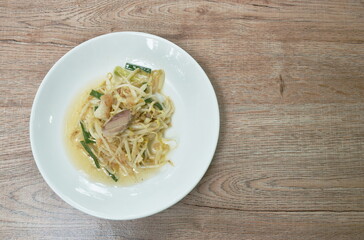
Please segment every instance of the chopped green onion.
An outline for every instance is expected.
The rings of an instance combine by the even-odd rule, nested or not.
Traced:
[[[99,99],[100,99],[101,96],[105,94],[99,92],[92,89],[90,93],[90,95]]]
[[[95,141],[91,139],[91,135],[86,129],[84,126],[84,125],[80,120],[80,123],[81,127],[85,142],[88,143],[95,143]]]
[[[157,102],[153,104],[155,105],[154,106],[158,108],[159,110],[163,110],[163,109],[162,105],[158,102]],[[153,102],[153,98],[149,98],[144,100],[146,102],[144,103],[149,103]]]
[[[113,174],[105,168],[104,168],[110,177],[116,182],[118,181],[118,178]]]
[[[157,102],[153,105],[156,106],[159,110],[163,110],[163,109],[162,105],[158,102]]]
[[[85,141],[80,141],[80,142],[86,151],[94,161],[95,164],[97,168],[100,168],[99,160],[96,156],[92,151],[90,147],[87,145]]]
[[[122,67],[118,66],[117,65],[114,69],[114,74],[120,77],[124,76],[125,74],[124,73],[124,69]]]
[[[94,109],[95,112],[98,108],[98,106],[95,106]]]
[[[144,103],[149,103],[153,102],[153,99],[152,98],[149,98],[144,100],[146,102]]]
[[[126,63],[125,67],[126,69],[134,71],[134,70],[138,68],[148,73],[151,73],[151,70],[152,69],[148,68],[141,66],[129,63]]]

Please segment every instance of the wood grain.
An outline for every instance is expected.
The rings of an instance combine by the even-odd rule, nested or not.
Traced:
[[[286,1],[273,0],[221,1],[72,1],[0,1],[0,91],[2,95],[0,102],[0,164],[0,239],[312,239],[364,239],[364,2],[359,0],[307,1],[296,0]],[[219,143],[212,164],[203,179],[188,196],[171,208],[153,216],[131,221],[108,221],[85,215],[66,204],[47,186],[38,171],[31,152],[28,129],[31,106],[38,87],[46,73],[56,61],[68,51],[82,42],[98,35],[118,31],[139,31],[152,33],[171,40],[189,52],[201,65],[209,76],[218,97],[221,115],[221,127]]]

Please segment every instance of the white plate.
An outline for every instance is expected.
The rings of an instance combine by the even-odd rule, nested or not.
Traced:
[[[219,131],[219,111],[216,96],[212,86],[204,71],[194,59],[181,48],[165,39],[145,33],[129,32],[121,32],[103,35],[87,41],[74,48],[62,57],[48,72],[40,86],[33,104],[30,121],[30,135],[31,145],[35,161],[43,177],[50,187],[65,201],[74,207],[91,215],[103,218],[124,220],[149,216],[165,209],[176,203],[188,194],[198,183],[206,171],[212,159],[217,143]],[[155,69],[164,69],[166,73],[166,79],[164,89],[165,94],[170,96],[174,102],[176,110],[172,120],[173,127],[167,132],[168,136],[177,140],[178,146],[169,156],[176,166],[164,166],[158,174],[143,182],[127,187],[107,186],[90,180],[74,167],[65,149],[64,136],[64,123],[66,111],[74,97],[89,85],[90,81],[111,71],[117,65],[124,65],[126,61]]]

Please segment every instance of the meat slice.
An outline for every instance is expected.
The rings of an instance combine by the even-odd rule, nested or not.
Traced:
[[[131,120],[132,116],[130,111],[129,110],[125,110],[115,115],[108,120],[104,125],[102,130],[103,134],[105,137],[109,137],[114,136],[124,131],[127,127]]]

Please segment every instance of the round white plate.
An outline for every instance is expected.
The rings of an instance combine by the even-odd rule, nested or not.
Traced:
[[[33,104],[30,121],[30,135],[31,145],[35,161],[43,177],[50,187],[65,201],[74,207],[88,214],[102,218],[124,220],[149,216],[165,209],[176,203],[188,194],[198,183],[206,171],[212,159],[217,144],[219,131],[219,111],[216,96],[212,86],[204,71],[194,59],[182,49],[168,40],[150,34],[134,32],[121,32],[103,35],[84,42],[67,53],[52,67],[45,77],[38,90]],[[123,66],[127,61],[154,69],[164,69],[166,73],[164,93],[170,96],[174,102],[176,110],[172,120],[172,126],[166,136],[177,140],[177,148],[170,153],[169,158],[173,161],[175,166],[165,166],[154,176],[147,180],[128,187],[118,187],[106,185],[92,181],[74,166],[65,149],[64,137],[65,115],[72,100],[94,80],[112,71],[115,66],[119,65]]]

